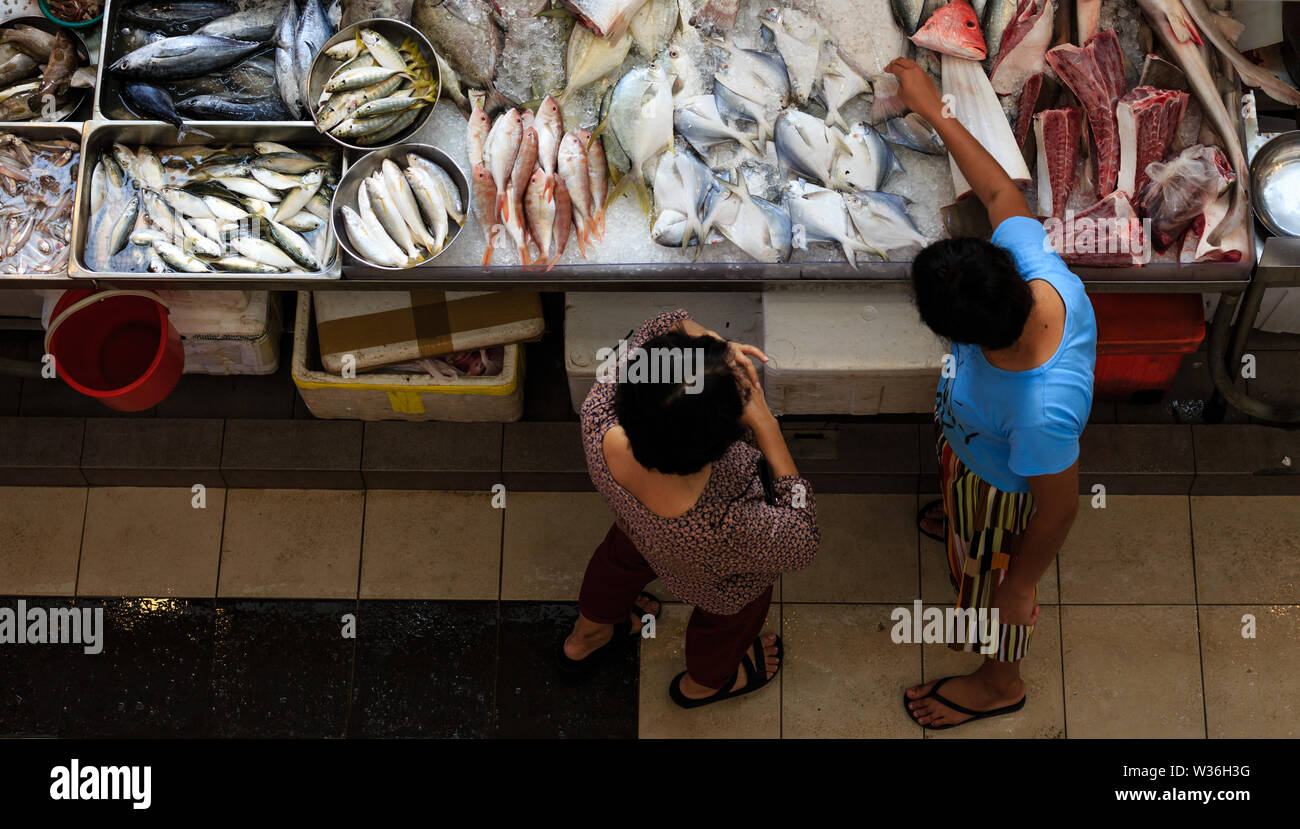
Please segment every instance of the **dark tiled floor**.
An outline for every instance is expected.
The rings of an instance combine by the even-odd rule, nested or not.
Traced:
[[[637,737],[638,664],[636,643],[632,643],[613,654],[597,673],[578,685],[569,684],[556,673],[554,663],[556,643],[570,630],[578,612],[573,604],[522,602],[503,602],[501,609],[500,653],[496,703],[498,736],[510,738],[633,738]]]
[[[77,644],[0,646],[0,677],[4,677],[4,695],[0,700],[0,737],[228,737],[633,738],[637,737],[638,665],[635,645],[622,650],[594,678],[580,685],[565,684],[555,672],[552,650],[577,613],[572,604],[480,601],[362,601],[350,601],[272,600],[77,599],[76,606],[104,609],[103,653],[89,656]],[[26,598],[29,607],[73,606],[71,599]],[[355,639],[344,635],[346,613],[356,615]],[[0,599],[0,607],[16,607],[17,597]]]

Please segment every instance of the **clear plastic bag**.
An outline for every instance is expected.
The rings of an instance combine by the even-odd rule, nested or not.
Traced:
[[[1162,252],[1179,240],[1193,221],[1235,180],[1235,174],[1222,151],[1217,147],[1195,144],[1168,160],[1149,164],[1146,170],[1149,180],[1143,189],[1136,206],[1141,216],[1151,219],[1153,240],[1156,251]]]

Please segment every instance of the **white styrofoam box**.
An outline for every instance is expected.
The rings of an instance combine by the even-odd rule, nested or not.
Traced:
[[[915,413],[932,411],[946,345],[920,321],[907,286],[881,285],[818,285],[774,289],[762,294],[765,335],[763,348],[771,361],[766,365],[766,393],[769,406],[775,414],[850,414]]]
[[[170,320],[182,337],[186,355],[185,372],[221,375],[257,375],[274,373],[278,367],[281,316],[277,295],[264,291],[157,291],[168,307]]]
[[[564,332],[565,344],[565,362],[572,405],[578,411],[595,381],[598,362],[596,355],[601,348],[612,347],[647,320],[661,313],[683,308],[700,324],[728,339],[761,346],[763,335],[763,314],[760,294],[751,292],[568,292],[566,296]]]
[[[31,289],[9,289],[0,291],[0,317],[38,318],[42,316],[43,300],[41,292]]]

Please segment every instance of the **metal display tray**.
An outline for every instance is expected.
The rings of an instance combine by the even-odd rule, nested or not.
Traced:
[[[136,0],[107,0],[101,23],[101,44],[93,101],[93,117],[98,120],[119,120],[128,122],[137,120],[136,116],[121,101],[122,80],[108,70],[109,67],[126,53],[114,49],[117,34],[122,27],[117,25],[121,10],[133,4]],[[186,118],[186,123],[205,124],[217,124],[226,122],[202,121],[192,121]],[[277,124],[286,122],[254,121],[248,124],[264,125]],[[293,123],[310,125],[312,121],[298,121]],[[110,104],[107,111],[104,103]]]
[[[252,278],[246,274],[204,274],[117,272],[95,271],[84,264],[83,257],[91,220],[89,181],[95,164],[104,150],[116,141],[131,146],[142,144],[176,145],[176,130],[171,125],[156,121],[92,121],[85,124],[78,176],[78,187],[73,214],[72,237],[68,276],[74,279],[104,280],[118,285],[126,282],[162,288],[173,285],[234,288],[251,283],[264,284],[264,280],[305,286],[338,279],[342,272],[342,262],[336,238],[332,243],[333,254],[327,267],[321,271]],[[255,141],[271,141],[312,148],[326,148],[340,155],[340,178],[348,163],[340,148],[320,135],[313,127],[296,122],[205,122],[202,129],[212,137],[200,139],[190,135],[184,143],[220,146],[230,143],[251,144]]]
[[[11,133],[24,138],[31,138],[37,140],[63,139],[82,143],[82,122],[0,122],[0,133]],[[9,280],[23,286],[37,280],[51,280],[66,279],[68,270],[64,269],[50,273],[0,274],[0,279]],[[76,172],[77,178],[74,192],[79,193],[81,171],[79,150],[78,164]],[[74,195],[73,218],[73,229],[75,242],[75,222],[76,204]]]

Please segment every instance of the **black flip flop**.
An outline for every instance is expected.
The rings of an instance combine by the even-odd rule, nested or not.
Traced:
[[[943,536],[924,529],[922,523],[926,518],[928,513],[935,507],[942,507],[943,502],[940,498],[923,505],[917,514],[916,523],[919,531],[926,536],[942,543],[946,543],[947,539]],[[946,527],[946,516],[940,519]]]
[[[945,682],[956,677],[950,676],[937,681],[929,693],[922,697],[913,699],[904,694],[904,707],[913,722],[928,730],[944,730],[961,726],[973,721],[1000,716],[1017,712],[1023,708],[1027,700],[1027,695],[1022,697],[1019,701],[1010,705],[982,712],[969,709],[955,703],[940,695],[938,691]],[[939,725],[922,724],[917,721],[912,711],[908,706],[909,702],[918,701],[928,698],[932,698],[956,712],[967,715],[971,718],[959,723]]]
[[[755,640],[753,647],[753,659],[748,651],[742,658],[741,668],[746,672],[747,682],[740,690],[732,690],[739,672],[733,673],[716,693],[707,697],[696,699],[686,697],[680,690],[680,682],[687,672],[683,671],[672,680],[669,689],[670,698],[682,708],[695,708],[735,698],[759,690],[779,675],[784,656],[782,640],[778,634],[775,641],[779,664],[776,672],[769,678],[766,673],[765,647],[761,636]],[[756,661],[762,668],[755,668]]]
[[[613,636],[607,643],[580,660],[573,660],[564,653],[563,645],[569,634],[562,637],[556,649],[556,662],[559,672],[567,678],[574,679],[582,678],[590,674],[600,663],[604,661],[615,651],[633,641],[631,619],[614,624]],[[648,614],[656,619],[663,608],[663,603],[654,595],[643,591],[637,597],[643,597],[659,605],[659,611]]]

